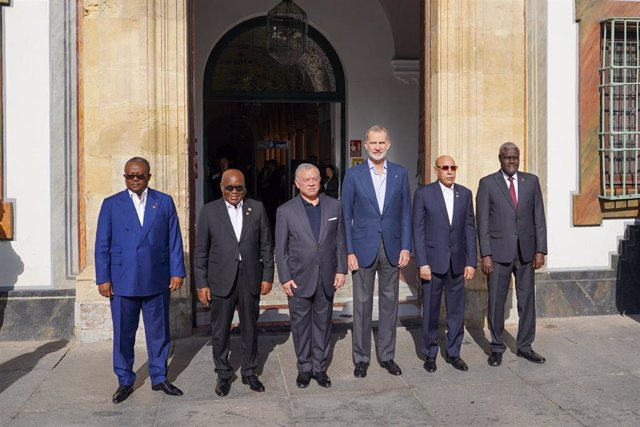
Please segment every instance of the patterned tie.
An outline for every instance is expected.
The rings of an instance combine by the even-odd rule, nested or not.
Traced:
[[[518,205],[517,197],[516,196],[515,187],[513,183],[513,176],[511,176],[508,178],[509,182],[509,190],[511,198],[515,208],[517,209]]]

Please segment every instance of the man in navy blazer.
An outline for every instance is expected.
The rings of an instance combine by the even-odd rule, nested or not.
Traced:
[[[407,169],[385,159],[391,144],[388,132],[383,126],[373,126],[367,131],[364,145],[369,157],[367,161],[348,169],[342,187],[342,202],[345,226],[349,269],[353,272],[353,322],[352,345],[353,361],[355,365],[354,374],[356,378],[365,378],[370,361],[372,312],[375,275],[378,274],[379,300],[378,354],[380,365],[393,375],[401,375],[402,371],[394,361],[398,305],[399,281],[399,269],[407,265],[410,259],[411,241],[411,197]]]
[[[534,270],[541,268],[544,264],[547,251],[547,231],[542,194],[538,178],[535,175],[518,171],[520,151],[515,144],[508,142],[499,147],[500,170],[481,179],[476,199],[478,240],[480,245],[481,269],[487,276],[488,288],[488,321],[491,334],[491,353],[488,359],[489,366],[499,366],[502,362],[502,355],[506,349],[503,338],[504,328],[504,308],[512,274],[514,275],[519,319],[517,338],[517,355],[535,363],[544,363],[546,359],[532,349],[536,328]]]
[[[139,315],[142,310],[147,345],[149,372],[153,390],[159,390],[169,395],[180,396],[183,392],[167,381],[167,361],[170,341],[169,316],[170,291],[179,289],[185,276],[183,246],[177,213],[172,198],[167,194],[148,188],[148,182],[151,177],[149,162],[141,157],[134,157],[126,163],[124,171],[125,182],[127,189],[104,200],[99,215],[97,227],[95,250],[96,282],[101,295],[110,299],[114,332],[113,345],[113,361],[114,371],[118,378],[119,386],[112,398],[114,403],[120,403],[132,393],[136,376],[133,370],[135,337],[139,322]]]
[[[416,190],[413,203],[413,233],[416,262],[422,282],[423,314],[422,351],[426,358],[424,367],[427,372],[435,372],[438,347],[439,316],[443,287],[445,291],[447,330],[445,360],[455,368],[464,371],[468,371],[468,366],[460,356],[460,349],[464,333],[465,293],[464,282],[473,278],[477,264],[475,219],[471,191],[455,182],[457,167],[452,156],[443,155],[436,159],[434,170],[438,180]]]

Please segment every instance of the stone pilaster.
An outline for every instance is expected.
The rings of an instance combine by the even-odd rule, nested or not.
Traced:
[[[124,188],[123,167],[127,159],[140,154],[150,161],[153,175],[150,186],[173,196],[180,219],[188,263],[189,232],[188,123],[187,0],[166,1],[152,0],[79,0],[79,25],[80,131],[81,159],[84,173],[82,177],[84,190],[80,196],[85,207],[83,215],[86,234],[86,269],[77,279],[76,332],[81,340],[99,340],[111,337],[108,329],[103,326],[111,324],[107,301],[99,296],[94,288],[93,252],[98,211],[104,198]],[[191,309],[188,279],[182,290],[172,295],[172,336],[182,336],[191,332]]]
[[[491,0],[481,1],[436,0],[427,3],[429,9],[425,42],[430,44],[430,68],[425,70],[430,102],[430,156],[433,162],[441,154],[453,155],[460,167],[456,181],[468,187],[475,193],[481,177],[498,169],[498,148],[503,142],[512,141],[521,148],[523,170],[527,164],[526,115],[526,78],[525,0]],[[467,326],[482,326],[486,312],[486,279],[479,269],[475,280],[467,285]],[[435,179],[431,167],[426,168],[432,174],[431,181]],[[517,318],[517,313],[511,313],[509,319]]]

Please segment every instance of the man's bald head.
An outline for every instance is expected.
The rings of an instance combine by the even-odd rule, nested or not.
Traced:
[[[227,169],[222,175],[221,181],[220,185],[224,200],[228,203],[234,206],[241,202],[246,192],[245,179],[243,173],[237,169]]]

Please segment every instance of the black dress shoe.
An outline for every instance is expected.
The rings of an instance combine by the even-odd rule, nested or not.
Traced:
[[[312,372],[299,372],[296,380],[296,384],[298,388],[304,388],[308,387],[309,384],[312,376]]]
[[[222,378],[218,377],[217,384],[215,388],[215,393],[219,396],[223,397],[228,395],[230,391],[230,383],[228,378]]]
[[[451,357],[450,358],[446,352],[444,357],[446,362],[450,364],[456,369],[462,371],[468,371],[468,367],[464,360],[459,357]]]
[[[540,364],[545,363],[546,359],[542,356],[531,349],[532,350],[526,351],[525,351],[518,349],[517,352],[517,356],[519,357],[523,357],[531,362]]]
[[[502,362],[502,353],[496,352],[492,352],[487,360],[487,361],[490,366],[500,366]]]
[[[247,384],[249,385],[251,390],[253,391],[260,392],[264,392],[265,388],[263,384],[261,383],[256,374],[252,374],[252,375],[242,377],[242,382],[243,384]]]
[[[368,363],[360,362],[355,365],[354,374],[355,378],[363,378],[367,376]]]
[[[437,367],[435,358],[433,358],[427,357],[423,366],[424,368],[427,372],[432,373],[436,371]]]
[[[166,394],[172,396],[182,396],[183,392],[178,388],[170,383],[165,381],[165,382],[160,383],[152,385],[152,390],[157,391],[162,391]]]
[[[133,386],[131,385],[120,385],[113,395],[112,398],[112,402],[115,404],[119,403],[125,400],[130,396],[133,391]]]
[[[322,387],[326,388],[330,388],[331,386],[331,381],[326,372],[322,371],[317,373],[313,374],[313,376],[316,380],[318,384]]]
[[[401,368],[392,360],[394,359],[390,359],[390,360],[379,363],[385,369],[392,375],[398,376],[402,375],[402,373]]]

